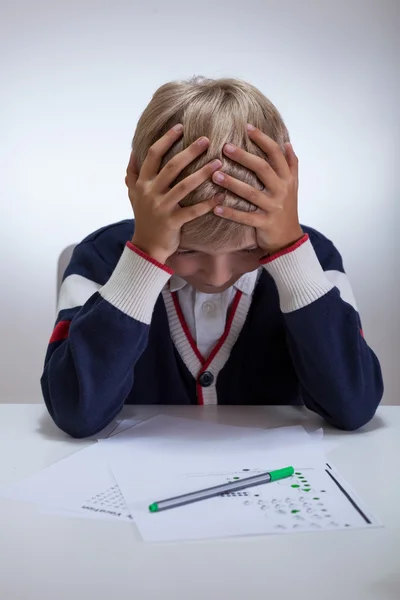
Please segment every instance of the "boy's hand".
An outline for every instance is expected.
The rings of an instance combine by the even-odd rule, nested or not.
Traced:
[[[177,250],[180,240],[180,230],[184,224],[211,211],[216,205],[219,198],[213,198],[192,206],[183,208],[178,205],[181,200],[201,184],[211,177],[212,173],[223,165],[220,160],[216,160],[209,163],[171,188],[171,185],[183,169],[206,150],[209,144],[209,139],[202,137],[174,157],[159,171],[163,157],[169,149],[182,135],[183,129],[182,125],[177,125],[150,147],[139,174],[132,153],[125,180],[135,218],[135,230],[132,243],[144,252],[163,264]]]
[[[269,254],[275,253],[293,244],[303,236],[303,232],[299,223],[297,208],[298,178],[298,160],[290,143],[285,144],[286,158],[277,143],[259,130],[249,124],[248,131],[249,138],[258,145],[267,155],[272,165],[261,158],[229,144],[225,145],[223,151],[227,157],[253,171],[266,188],[261,191],[253,187],[219,171],[213,174],[213,181],[222,187],[247,200],[259,208],[254,212],[245,212],[223,206],[218,206],[213,210],[216,215],[256,228],[257,244]]]

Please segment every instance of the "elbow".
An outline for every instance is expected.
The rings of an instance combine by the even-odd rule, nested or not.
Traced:
[[[60,429],[66,433],[66,434],[75,439],[84,439],[94,435],[96,432],[93,428],[79,427],[78,427],[67,425],[68,426],[61,427],[59,426]]]
[[[107,423],[103,426],[99,426],[98,423],[90,422],[77,411],[63,411],[59,410],[51,404],[45,399],[45,403],[49,413],[53,421],[58,428],[69,436],[76,439],[83,439],[94,435],[104,428]]]
[[[96,435],[114,419],[115,415],[103,415],[101,421],[98,417],[94,419],[90,417],[87,413],[79,410],[77,410],[67,414],[55,411],[56,412],[50,412],[51,417],[58,428],[69,436],[75,439],[84,439]]]
[[[61,401],[57,401],[50,395],[50,391],[46,381],[43,376],[41,381],[43,397],[48,411],[53,421],[58,428],[69,436],[76,439],[83,439],[94,435],[103,429],[111,421],[113,417],[107,422],[98,424],[98,418],[94,419],[90,417],[89,411],[83,409],[78,405],[72,405]]]
[[[355,387],[351,394],[345,393],[340,404],[342,408],[332,414],[332,418],[328,419],[332,425],[339,429],[346,431],[354,431],[360,429],[372,420],[382,399],[384,391],[384,385],[381,370],[378,362],[376,362],[375,369],[371,377],[363,381],[362,385]]]
[[[84,420],[76,416],[76,418],[67,417],[50,413],[52,418],[54,422],[58,428],[69,436],[75,439],[83,439],[92,436],[103,428],[96,427],[92,424],[88,423]]]
[[[353,397],[349,402],[344,405],[343,409],[337,412],[328,419],[331,425],[339,429],[346,431],[355,431],[361,428],[370,422],[374,417],[383,395],[383,388],[382,391],[367,398],[363,397],[358,400]]]
[[[329,420],[331,425],[341,430],[350,432],[355,431],[361,428],[371,421],[375,415],[376,409],[371,414],[363,412],[361,414],[357,413],[352,413],[336,417]]]

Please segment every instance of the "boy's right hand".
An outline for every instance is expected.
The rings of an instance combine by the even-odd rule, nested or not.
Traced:
[[[161,263],[165,262],[179,247],[181,229],[184,224],[213,210],[218,203],[218,196],[189,207],[180,207],[179,202],[187,195],[208,179],[223,164],[218,160],[212,161],[171,188],[171,185],[183,169],[208,148],[209,140],[203,137],[175,156],[159,171],[163,157],[172,145],[182,136],[183,126],[178,124],[150,147],[139,173],[132,152],[125,181],[135,218],[135,230],[132,243],[141,250]]]

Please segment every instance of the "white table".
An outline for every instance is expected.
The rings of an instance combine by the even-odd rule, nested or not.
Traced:
[[[0,600],[145,600],[227,600],[252,599],[283,600],[295,598],[313,600],[400,600],[400,407],[381,407],[373,421],[361,431],[349,434],[324,427],[324,436],[337,443],[327,456],[382,522],[386,528],[222,540],[205,542],[156,545],[142,543],[134,524],[87,520],[41,514],[36,507],[0,498]],[[0,405],[0,484],[11,482],[46,466],[89,443],[68,438],[53,425],[42,405]],[[302,423],[310,431],[321,426],[321,420],[305,410],[292,408],[168,407],[126,407],[125,415],[163,412],[181,416],[195,416],[228,424],[271,427]]]

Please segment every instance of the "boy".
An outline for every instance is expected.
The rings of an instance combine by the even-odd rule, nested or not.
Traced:
[[[353,430],[371,420],[382,397],[383,387],[379,361],[364,340],[356,305],[337,250],[323,235],[299,224],[297,213],[298,165],[284,122],[275,107],[255,88],[239,80],[194,80],[164,85],[156,93],[137,124],[126,180],[135,219],[108,226],[92,234],[77,246],[64,276],[56,325],[49,344],[41,383],[46,405],[57,426],[76,438],[93,435],[104,427],[118,414],[124,404],[304,404],[338,428]]]

